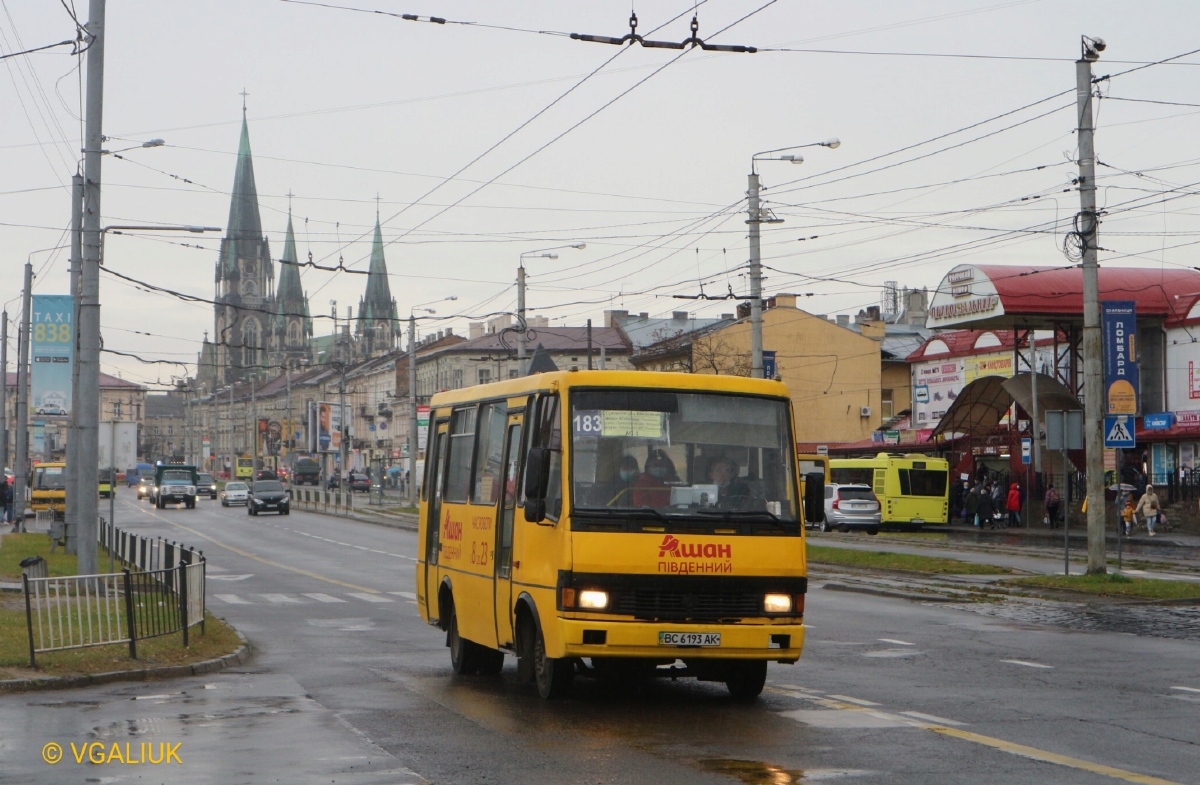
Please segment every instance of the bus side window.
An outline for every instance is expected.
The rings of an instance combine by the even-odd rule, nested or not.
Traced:
[[[450,423],[450,432],[449,453],[447,457],[447,481],[443,500],[449,503],[467,503],[470,482],[471,468],[478,408],[472,407],[453,411]]]
[[[473,484],[472,502],[476,504],[495,504],[499,497],[504,432],[507,419],[507,408],[504,402],[484,404],[481,410],[475,452],[475,480]]]
[[[561,514],[562,504],[562,443],[561,424],[559,414],[559,397],[555,394],[540,395],[533,410],[531,438],[529,440],[529,448],[545,448],[550,450],[549,480],[547,488],[546,507],[546,517],[556,522]],[[520,503],[524,504],[524,488]]]

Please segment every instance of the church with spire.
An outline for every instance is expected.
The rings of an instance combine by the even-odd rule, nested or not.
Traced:
[[[377,211],[366,289],[360,300],[351,343],[349,325],[344,326],[347,352],[320,352],[318,345],[323,340],[315,335],[307,294],[303,290],[290,206],[282,254],[274,260],[262,224],[249,139],[248,124],[244,109],[229,214],[215,270],[214,329],[211,336],[206,334],[199,357],[197,383],[210,391],[254,379],[265,380],[336,356],[351,362],[377,357],[395,349],[401,333],[397,304],[390,291],[379,215]],[[335,344],[342,340],[338,335],[329,337]]]
[[[384,253],[384,246],[378,212],[377,213],[366,291],[360,300],[355,330],[355,359],[364,359],[380,355],[395,348],[399,334],[398,310],[396,302],[391,296]]]

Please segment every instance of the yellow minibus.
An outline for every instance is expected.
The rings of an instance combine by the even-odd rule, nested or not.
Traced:
[[[781,382],[736,377],[628,371],[574,371],[542,374],[437,394],[431,400],[429,441],[421,493],[416,594],[422,618],[444,631],[455,673],[498,674],[508,654],[516,658],[518,680],[535,683],[542,698],[563,697],[577,676],[622,680],[664,675],[722,682],[736,699],[754,699],[764,687],[768,662],[795,663],[802,652],[807,581],[802,505],[788,391]]]

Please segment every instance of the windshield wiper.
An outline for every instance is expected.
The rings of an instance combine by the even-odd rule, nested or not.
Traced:
[[[781,526],[786,523],[783,519],[768,510],[747,510],[743,511],[731,510],[707,509],[698,509],[693,512],[698,515],[710,516],[715,517],[720,516],[725,522],[733,522],[736,518],[744,518],[753,517],[760,518],[765,517]]]
[[[628,517],[644,517],[648,514],[665,522],[669,519],[654,507],[644,505],[639,508],[575,508],[574,514],[607,518]]]

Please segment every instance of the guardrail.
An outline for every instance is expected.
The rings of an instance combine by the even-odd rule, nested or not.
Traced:
[[[98,542],[107,547],[111,540],[113,544],[112,551],[115,558],[141,571],[151,571],[161,569],[183,562],[189,564],[204,560],[203,551],[161,538],[149,538],[114,527],[101,516],[98,527]]]
[[[292,488],[290,492],[292,504],[307,511],[338,515],[349,515],[355,511],[355,493],[348,491],[339,491],[335,492],[309,489]]]

